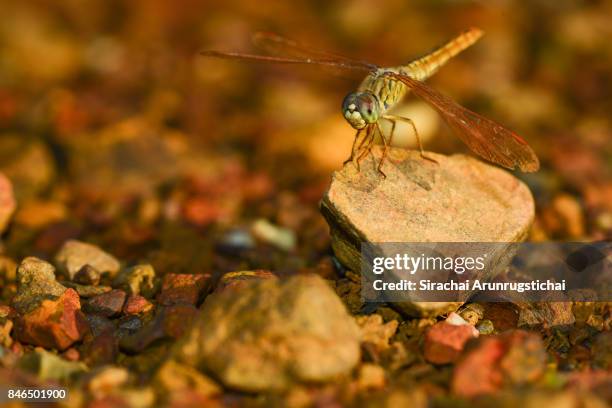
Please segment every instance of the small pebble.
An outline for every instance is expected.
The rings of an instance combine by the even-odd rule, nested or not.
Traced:
[[[478,334],[474,327],[466,323],[462,324],[452,324],[445,321],[437,323],[429,329],[425,335],[424,350],[425,359],[430,362],[436,364],[446,364],[451,363],[457,360],[466,342],[471,339],[476,338]]]
[[[109,292],[96,296],[88,300],[84,307],[84,310],[89,313],[101,315],[107,317],[112,317],[118,315],[122,309],[126,299],[126,294],[123,290],[115,289]]]
[[[75,275],[73,281],[79,284],[86,285],[98,285],[100,281],[100,272],[92,266],[87,264],[82,267],[79,270]]]
[[[196,305],[202,296],[208,291],[211,280],[211,274],[168,274],[164,276],[161,291],[158,297],[159,303],[163,305],[183,304]]]
[[[72,289],[68,289],[56,300],[43,300],[39,306],[28,312],[20,315],[16,320],[14,334],[16,339],[24,343],[40,346],[50,349],[64,350],[83,338],[88,329],[86,320],[82,312],[78,294]]]
[[[225,273],[219,280],[215,288],[214,292],[217,293],[228,290],[240,290],[251,284],[262,280],[277,279],[277,277],[273,272],[265,270],[255,270],[253,271],[238,271]]]
[[[135,315],[148,312],[153,308],[153,304],[146,299],[142,296],[138,295],[129,295],[127,299],[123,308],[123,313],[127,315]]]
[[[484,335],[488,335],[493,333],[495,329],[494,328],[493,322],[490,320],[482,320],[476,327],[480,334]]]
[[[101,273],[107,273],[112,276],[116,275],[120,268],[119,262],[116,258],[94,245],[76,240],[70,240],[65,243],[57,254],[55,259],[58,266],[61,270],[68,278],[73,279],[75,275],[84,265],[89,264]]]
[[[121,270],[114,280],[113,286],[119,288],[124,289],[128,294],[141,295],[147,298],[151,298],[154,296],[156,289],[155,281],[156,275],[155,271],[152,265],[148,264],[140,264]]]
[[[273,245],[282,250],[286,251],[290,251],[294,249],[297,243],[297,240],[295,234],[292,230],[275,225],[264,219],[260,219],[255,222],[252,227],[252,232],[254,236],[269,244]]]

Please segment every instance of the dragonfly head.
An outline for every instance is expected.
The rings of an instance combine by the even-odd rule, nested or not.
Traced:
[[[347,95],[343,101],[342,108],[344,116],[354,129],[363,129],[369,124],[375,123],[378,121],[380,114],[380,105],[377,97],[372,92],[355,92]]]

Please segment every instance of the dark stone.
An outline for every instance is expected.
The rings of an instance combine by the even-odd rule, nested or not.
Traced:
[[[118,315],[122,309],[126,299],[126,294],[123,290],[115,289],[109,292],[93,297],[84,306],[84,310],[89,313],[98,314],[107,317],[112,317]]]

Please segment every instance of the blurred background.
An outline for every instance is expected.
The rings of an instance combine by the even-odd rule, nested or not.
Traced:
[[[345,122],[339,109],[344,96],[358,86],[360,77],[330,73],[317,67],[291,67],[204,58],[197,55],[201,49],[256,52],[250,41],[252,33],[262,30],[272,31],[318,48],[385,65],[398,65],[423,55],[473,25],[487,33],[478,43],[449,62],[428,82],[465,106],[503,124],[525,137],[541,157],[542,171],[532,175],[517,174],[529,184],[537,200],[538,214],[531,240],[565,240],[604,239],[612,232],[612,23],[612,2],[567,0],[552,1],[366,0],[344,1],[164,1],[160,0],[106,1],[1,1],[4,19],[0,29],[0,170],[13,181],[19,208],[4,244],[13,256],[53,253],[67,239],[76,237],[98,243],[125,260],[149,259],[160,271],[203,269],[236,270],[249,267],[293,269],[316,266],[330,253],[326,227],[316,208],[332,174],[348,156],[355,131]],[[410,96],[400,110],[415,120],[429,150],[446,153],[467,151],[430,107]],[[414,141],[406,130],[397,143],[408,147]],[[239,251],[243,257],[216,258],[213,254]]]

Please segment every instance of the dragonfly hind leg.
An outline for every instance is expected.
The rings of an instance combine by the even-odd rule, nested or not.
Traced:
[[[396,121],[402,121],[406,123],[410,124],[413,129],[417,142],[420,152],[422,158],[435,163],[438,164],[438,161],[425,155],[425,153],[416,127],[412,119],[394,115],[385,115],[382,117],[392,123],[392,130],[391,137],[392,137],[395,126]]]

